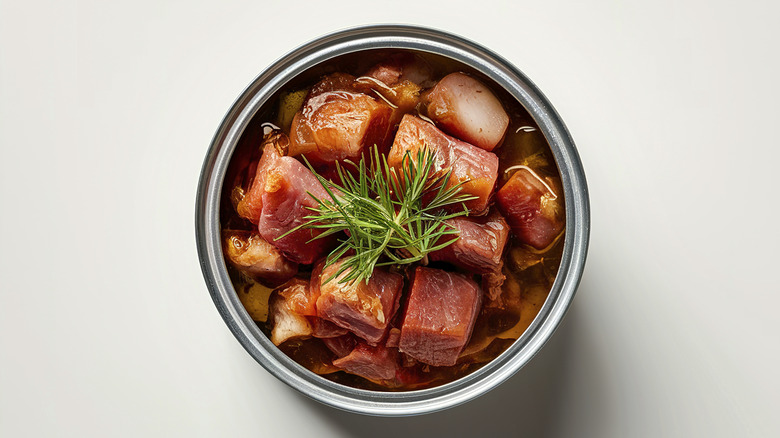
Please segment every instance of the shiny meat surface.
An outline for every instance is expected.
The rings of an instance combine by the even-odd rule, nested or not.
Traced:
[[[393,380],[399,367],[398,351],[380,346],[371,346],[363,342],[359,342],[353,350],[346,356],[333,361],[333,365],[346,371],[373,381]]]
[[[223,247],[227,258],[235,267],[261,283],[273,287],[281,284],[293,277],[298,272],[298,264],[287,259],[272,245],[263,239],[258,233],[240,230],[224,230],[223,235]]]
[[[383,339],[387,331],[389,323],[398,308],[403,280],[401,275],[390,273],[380,268],[375,269],[368,283],[358,282],[339,284],[338,280],[348,273],[345,272],[325,283],[331,276],[337,272],[343,259],[324,269],[321,275],[312,277],[312,282],[319,282],[319,297],[317,301],[317,308],[318,316],[350,331],[371,344],[375,345]]]
[[[301,110],[294,117],[292,121],[289,152],[290,156],[304,155],[311,161],[319,163],[328,163],[345,159],[359,159],[366,147],[385,144],[392,108],[383,101],[357,90],[353,84],[354,78],[348,75],[336,74],[325,78],[312,88]]]
[[[368,70],[365,75],[378,80],[391,87],[403,81],[409,81],[423,87],[429,87],[434,85],[432,67],[423,59],[410,53],[398,53],[389,57]]]
[[[299,229],[285,236],[285,234],[307,221],[305,217],[312,213],[309,209],[318,205],[309,193],[321,199],[330,199],[327,193],[311,171],[298,161],[290,157],[280,157],[267,172],[262,200],[263,204],[262,214],[258,226],[261,236],[285,255],[288,259],[303,264],[310,264],[325,255],[334,243],[335,236],[309,241],[322,232],[312,229]]]
[[[502,257],[509,234],[509,225],[497,211],[494,211],[486,217],[459,217],[448,220],[448,224],[458,231],[458,237],[455,242],[444,248],[428,255],[434,261],[444,261],[475,273],[485,274],[499,271],[502,263]],[[451,235],[448,240],[453,239]]]
[[[463,73],[453,73],[442,78],[432,90],[426,95],[427,107],[427,115],[445,132],[471,144],[491,152],[502,140],[509,124],[509,116],[499,100],[485,85],[476,79]]]
[[[482,292],[479,286],[472,280],[462,275],[437,269],[419,267],[415,270],[413,284],[410,289],[399,342],[399,350],[421,362],[436,366],[449,366],[455,364],[460,353],[469,340],[480,308]]]
[[[321,339],[327,348],[340,358],[348,355],[353,350],[357,343],[357,338],[350,333],[336,337]]]
[[[347,330],[317,316],[309,318],[312,326],[312,336],[324,339],[340,337],[349,333]]]
[[[551,244],[564,227],[564,209],[559,195],[560,191],[548,180],[544,180],[527,167],[522,166],[497,193],[496,198],[498,207],[507,220],[516,236],[522,241],[538,249],[543,249]]]
[[[426,147],[433,151],[436,157],[435,171],[445,171],[451,167],[452,173],[446,187],[450,187],[462,182],[461,193],[478,196],[466,203],[467,208],[475,214],[480,214],[486,210],[498,175],[498,159],[496,155],[445,134],[433,125],[417,117],[410,115],[405,115],[400,124],[388,157],[388,164],[397,169],[401,168],[404,156],[408,151],[414,160],[420,149]]]
[[[255,224],[258,224],[262,211],[262,197],[265,187],[265,179],[268,169],[276,165],[277,161],[282,156],[282,152],[287,146],[289,142],[286,135],[277,131],[265,137],[260,147],[262,151],[262,155],[259,161],[256,165],[254,176],[247,192],[239,201],[236,206],[237,214]]]

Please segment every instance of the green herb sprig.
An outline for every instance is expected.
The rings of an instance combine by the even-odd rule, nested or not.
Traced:
[[[464,202],[478,197],[460,193],[463,182],[446,188],[452,171],[437,172],[434,167],[436,159],[434,152],[424,147],[419,149],[415,161],[407,151],[402,161],[401,175],[388,165],[386,157],[375,147],[369,151],[369,161],[362,157],[358,164],[346,160],[346,164],[356,167],[357,177],[336,163],[336,168],[341,184],[334,183],[318,174],[304,157],[303,158],[331,199],[320,199],[309,193],[318,204],[306,218],[307,222],[286,233],[291,233],[301,228],[320,229],[324,231],[312,240],[344,232],[348,236],[327,256],[326,267],[344,257],[344,261],[336,272],[324,282],[329,281],[347,272],[338,282],[368,281],[377,266],[410,264],[422,260],[431,252],[444,248],[457,240],[457,231],[444,222],[449,219],[469,214]],[[463,210],[448,214],[443,208],[454,204],[462,204]],[[442,236],[455,235],[452,239],[442,242]]]

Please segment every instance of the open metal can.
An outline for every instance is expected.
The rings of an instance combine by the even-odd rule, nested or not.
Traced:
[[[484,47],[449,33],[416,26],[378,25],[350,29],[327,35],[304,45],[287,54],[261,73],[237,99],[217,130],[204,161],[196,200],[196,238],[201,267],[214,303],[229,328],[243,346],[259,363],[280,380],[309,397],[336,408],[359,413],[384,416],[399,416],[421,414],[442,410],[476,398],[508,379],[533,358],[551,336],[560,323],[573,299],[584,268],[589,238],[589,202],[585,176],[574,144],[564,124],[549,102],[529,79],[508,61]],[[545,303],[527,330],[502,354],[473,373],[454,381],[434,388],[401,392],[385,392],[357,389],[325,379],[303,368],[279,350],[258,327],[240,302],[227,271],[222,250],[219,209],[226,172],[237,143],[251,119],[274,94],[307,69],[339,56],[373,49],[394,49],[418,51],[446,57],[464,64],[497,83],[527,110],[547,140],[560,173],[565,202],[566,222],[563,253],[557,276]]]

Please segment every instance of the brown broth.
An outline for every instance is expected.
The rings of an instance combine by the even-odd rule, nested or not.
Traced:
[[[412,390],[437,386],[460,378],[480,368],[506,350],[529,326],[543,306],[557,274],[563,248],[563,231],[548,248],[540,251],[523,244],[511,235],[504,254],[503,272],[506,277],[500,298],[494,302],[485,298],[470,341],[466,346],[457,364],[450,367],[425,366],[420,368],[421,376],[416,384],[395,388],[389,388],[337,369],[328,362],[335,358],[319,339],[313,338],[286,342],[279,347],[283,352],[308,369],[332,381],[357,388],[385,391]],[[321,76],[335,72],[346,72],[357,76],[394,51],[375,50],[343,56],[311,68],[291,81],[266,104],[250,122],[238,143],[227,172],[222,194],[220,214],[222,229],[251,230],[255,226],[237,215],[230,201],[234,180],[251,162],[259,157],[258,147],[267,123],[280,127],[280,99],[284,94],[306,89],[318,81]],[[499,176],[496,188],[501,187],[512,174],[511,166],[526,165],[540,175],[560,182],[560,175],[547,142],[536,124],[523,107],[504,90],[481,74],[456,61],[436,55],[419,53],[433,68],[435,78],[440,78],[452,72],[463,71],[476,77],[489,86],[503,104],[510,117],[510,124],[504,142],[493,151],[499,158]],[[233,284],[242,304],[264,333],[270,337],[271,326],[268,321],[268,301],[272,289],[256,282],[226,263]],[[298,276],[307,279],[311,276],[311,267],[302,266]]]

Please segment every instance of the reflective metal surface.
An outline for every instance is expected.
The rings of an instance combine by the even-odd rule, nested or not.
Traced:
[[[345,30],[322,37],[290,52],[261,73],[241,95],[228,112],[213,139],[203,165],[196,203],[196,236],[201,267],[214,302],[227,325],[242,345],[258,362],[279,379],[311,398],[340,409],[373,415],[398,416],[428,413],[458,405],[485,393],[510,377],[527,363],[548,340],[561,321],[575,293],[583,271],[588,246],[590,214],[586,180],[575,146],[566,128],[551,105],[531,81],[505,59],[479,45],[448,33],[414,26],[380,25]],[[245,127],[262,105],[291,79],[312,66],[344,54],[379,48],[408,49],[438,54],[455,59],[481,72],[503,87],[522,104],[534,119],[548,141],[561,174],[566,206],[566,228],[563,254],[559,272],[548,298],[536,318],[523,335],[504,353],[480,369],[456,381],[430,389],[404,392],[383,392],[362,390],[338,384],[320,377],[303,368],[276,348],[251,319],[237,297],[225,266],[220,239],[219,208],[222,185],[231,156]]]

